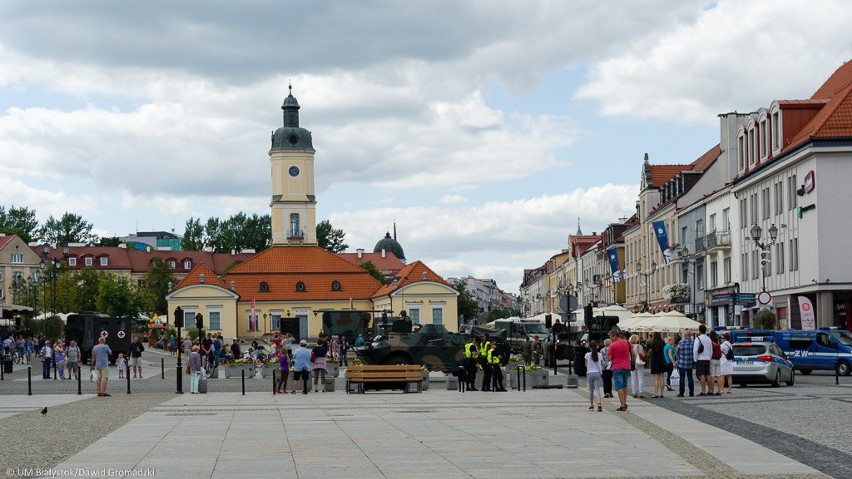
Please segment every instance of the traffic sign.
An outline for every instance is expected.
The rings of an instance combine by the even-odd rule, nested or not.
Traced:
[[[771,301],[771,295],[768,291],[763,291],[757,294],[757,300],[760,304],[765,305],[769,304]]]

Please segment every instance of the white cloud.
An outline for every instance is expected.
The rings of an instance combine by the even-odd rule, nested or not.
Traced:
[[[467,198],[461,195],[454,194],[444,195],[444,196],[440,198],[439,203],[444,204],[460,204],[468,202]]]

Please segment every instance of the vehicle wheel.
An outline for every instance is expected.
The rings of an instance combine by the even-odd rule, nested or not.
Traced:
[[[836,368],[838,375],[841,375],[846,376],[850,375],[850,363],[842,360],[837,363]]]
[[[394,354],[385,359],[382,363],[389,365],[403,365],[414,364],[407,357],[401,354]]]
[[[778,370],[772,383],[771,384],[772,387],[779,387],[781,382],[781,377],[780,370]]]
[[[808,375],[811,374],[812,370],[813,369],[802,369],[798,370],[804,375]]]
[[[795,370],[793,369],[791,369],[789,381],[786,382],[786,385],[789,386],[793,386],[795,382]]]

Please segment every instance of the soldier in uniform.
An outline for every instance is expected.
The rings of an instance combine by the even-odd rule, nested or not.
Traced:
[[[501,358],[497,351],[497,343],[491,343],[488,354],[488,361],[491,366],[491,373],[493,385],[491,389],[495,392],[506,392],[503,381],[503,376],[500,363],[501,363]]]
[[[468,343],[465,346],[465,361],[464,365],[465,369],[467,390],[474,391],[478,391],[475,387],[475,381],[477,368],[478,352],[479,352],[476,337],[471,336]]]
[[[492,381],[491,372],[491,365],[488,360],[488,356],[490,349],[491,342],[489,340],[489,336],[486,334],[480,343],[479,359],[483,372],[483,381],[481,387],[481,391],[490,391],[491,381]]]

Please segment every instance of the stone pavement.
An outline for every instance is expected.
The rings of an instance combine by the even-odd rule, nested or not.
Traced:
[[[349,395],[342,392],[276,395],[268,393],[220,393],[176,396],[153,407],[42,474],[90,475],[101,472],[102,477],[215,478],[267,477],[308,478],[452,478],[669,477],[826,477],[817,471],[741,437],[644,401],[630,400],[629,412],[616,412],[611,401],[602,412],[588,412],[587,391],[574,389],[497,393],[447,391],[434,385],[424,393],[376,392]],[[122,396],[83,399],[104,408],[122,407]],[[26,408],[27,396],[3,396],[4,406]],[[56,395],[52,401],[76,401],[82,396]]]

